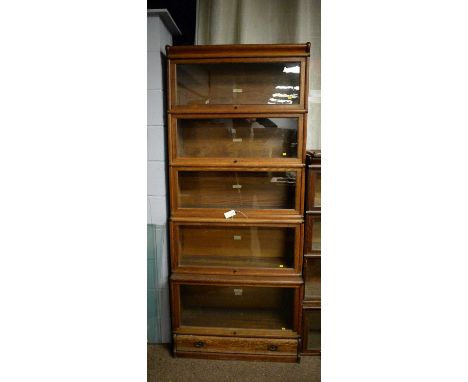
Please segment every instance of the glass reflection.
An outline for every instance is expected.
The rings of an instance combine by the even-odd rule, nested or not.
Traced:
[[[181,105],[212,105],[235,104],[253,105],[276,104],[299,104],[300,66],[297,62],[286,63],[275,62],[271,63],[252,63],[180,64],[176,65],[177,88],[176,93],[176,104]],[[275,97],[274,94],[278,93],[277,86],[282,90],[281,95],[286,93],[286,97]]]

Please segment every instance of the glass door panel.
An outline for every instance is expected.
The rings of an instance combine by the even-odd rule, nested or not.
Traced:
[[[312,232],[312,251],[320,251],[321,249],[321,221],[320,217],[316,217],[313,219]]]
[[[318,308],[313,310],[304,310],[305,334],[305,346],[307,350],[311,350],[320,349],[321,345],[321,312]]]
[[[304,246],[305,253],[313,253],[317,254],[321,252],[321,216],[307,213],[306,215],[305,230],[305,248]]]
[[[216,157],[221,158],[225,157],[230,158],[298,158],[298,130],[299,118],[263,118],[254,117],[250,118],[229,118],[207,119],[177,119],[177,157],[198,158],[211,158]]]
[[[210,63],[176,64],[176,71],[177,85],[176,92],[176,105],[230,105],[234,104],[245,105],[299,105],[301,99],[300,86],[301,62],[244,62],[242,63]]]
[[[306,188],[306,211],[320,211],[321,207],[321,166],[314,165],[309,167]]]
[[[178,244],[179,262],[180,266],[235,267],[271,268],[294,268],[294,257],[296,229],[292,227],[275,227],[223,226],[195,225],[179,225],[178,230]]]
[[[321,292],[321,258],[316,258],[304,257],[305,263],[304,264],[305,272],[304,278],[305,284],[305,300],[315,299],[320,298]]]
[[[321,206],[321,172],[317,172],[314,179],[314,188],[313,203],[313,207],[318,208],[322,207]]]
[[[296,181],[297,171],[186,171],[178,171],[178,194],[177,199],[179,208],[213,208],[234,209],[295,209]]]
[[[234,286],[192,285],[180,285],[180,304],[181,326],[212,327],[254,329],[293,330],[294,295],[294,288],[260,287]]]

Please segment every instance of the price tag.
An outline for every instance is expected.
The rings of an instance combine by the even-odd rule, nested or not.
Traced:
[[[235,216],[236,214],[235,210],[232,210],[225,212],[224,215],[226,219],[230,218]]]
[[[232,188],[235,189],[241,189],[242,187],[242,185],[236,184],[237,185],[232,185]]]
[[[235,240],[242,240],[242,236],[240,235],[234,235],[233,238]]]

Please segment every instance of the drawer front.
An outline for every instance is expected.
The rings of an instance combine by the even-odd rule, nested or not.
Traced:
[[[230,353],[237,354],[241,353],[248,354],[277,355],[297,355],[298,340],[294,339],[276,339],[254,338],[225,337],[205,336],[183,335],[176,335],[176,351],[200,352],[217,353]]]
[[[304,231],[305,231],[304,248],[304,254],[313,254],[317,255],[321,253],[321,218],[320,214],[308,214],[307,212],[306,217]]]

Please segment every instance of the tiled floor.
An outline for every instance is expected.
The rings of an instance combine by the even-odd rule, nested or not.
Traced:
[[[301,357],[301,363],[287,363],[263,362],[206,360],[181,358],[172,358],[168,346],[160,345],[148,345],[148,382],[217,382],[232,381],[241,382],[245,381],[258,382],[266,381],[273,382],[294,382],[298,381],[313,382],[320,381],[320,357],[315,356]]]

